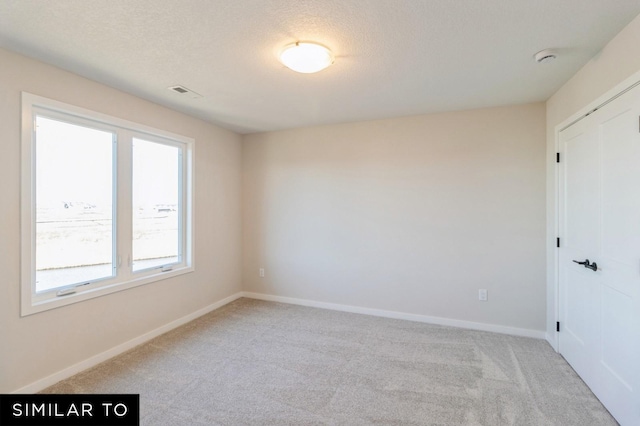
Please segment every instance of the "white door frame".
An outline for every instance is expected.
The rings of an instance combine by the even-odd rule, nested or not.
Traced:
[[[547,326],[546,339],[555,350],[559,351],[559,337],[556,328],[556,323],[560,320],[559,287],[559,251],[556,246],[556,240],[559,236],[559,187],[560,183],[559,168],[556,162],[556,154],[559,150],[559,144],[560,132],[613,100],[634,87],[640,84],[640,71],[638,71],[569,117],[554,128],[554,151],[548,154],[548,160],[554,171],[553,178],[553,212],[553,233],[547,236],[547,243],[554,251],[553,262],[547,265],[548,277],[552,277],[547,286],[547,291],[551,292],[552,306],[548,306],[547,310],[553,314],[546,316],[552,320]]]

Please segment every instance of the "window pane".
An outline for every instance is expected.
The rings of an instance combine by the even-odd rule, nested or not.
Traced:
[[[113,188],[113,133],[37,116],[36,121],[36,268],[36,291],[39,292],[60,287],[84,283],[113,276],[113,216],[112,212]]]
[[[181,213],[181,177],[180,148],[134,138],[133,147],[133,270],[137,271],[161,266],[181,262]]]

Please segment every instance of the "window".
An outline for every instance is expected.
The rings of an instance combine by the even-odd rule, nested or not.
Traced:
[[[180,147],[133,138],[132,186],[133,190],[133,270],[137,271],[159,267],[179,262],[182,254],[180,224],[182,220],[180,205],[182,182],[182,156]]]
[[[192,202],[193,140],[33,95],[23,92],[22,273],[22,315],[27,315],[193,271]]]

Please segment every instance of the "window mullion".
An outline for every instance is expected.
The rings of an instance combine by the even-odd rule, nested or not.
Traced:
[[[116,229],[117,241],[118,278],[126,280],[132,276],[132,264],[133,260],[131,243],[132,237],[132,133],[124,129],[118,131],[118,155],[116,180],[117,184],[117,210],[116,221],[117,225]]]

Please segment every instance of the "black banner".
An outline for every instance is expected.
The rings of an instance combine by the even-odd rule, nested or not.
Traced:
[[[65,426],[69,425],[84,426],[139,426],[139,395],[135,394],[57,394],[35,395],[9,394],[0,396],[0,426]]]

